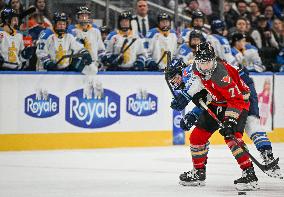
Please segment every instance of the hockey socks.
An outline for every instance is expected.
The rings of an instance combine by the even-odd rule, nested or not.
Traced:
[[[237,161],[241,169],[244,170],[250,167],[252,167],[252,164],[250,160],[249,161],[249,156],[240,148],[234,140],[230,139],[226,139],[225,141],[228,146],[230,149],[233,155]],[[242,134],[240,133],[235,133],[235,137],[242,143],[244,143],[242,139]]]
[[[270,140],[268,138],[266,132],[256,132],[252,134],[251,133],[250,139],[252,140],[256,147],[258,151],[270,150],[272,149]]]

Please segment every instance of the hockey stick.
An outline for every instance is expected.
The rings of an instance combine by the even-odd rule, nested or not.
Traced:
[[[64,59],[69,58],[73,59],[74,58],[81,57],[84,55],[81,53],[73,54],[73,50],[72,53],[68,55],[64,55],[56,62],[56,66]]]
[[[169,66],[171,59],[171,52],[169,51],[165,51],[162,57],[159,62],[163,59],[166,54],[167,56],[167,65],[165,69],[165,80],[167,84],[167,85],[171,92],[174,98],[176,99],[176,96],[174,91],[168,80],[168,73],[167,75],[169,67]]]
[[[167,56],[169,57],[166,59],[171,58],[171,56],[170,51],[164,51],[163,55],[161,57],[157,63],[158,66],[167,54]],[[167,66],[168,64],[170,62],[167,62]]]
[[[34,13],[36,11],[36,7],[32,6],[31,7],[23,11],[19,16],[20,19],[22,19],[29,15]]]
[[[117,58],[116,58],[111,62],[115,62],[121,58],[124,54],[132,45],[137,39],[138,38],[134,38],[134,40],[133,38],[129,45],[126,45],[128,46],[124,49],[123,50],[124,47],[127,43],[127,39],[125,39],[125,40],[121,49],[122,49],[122,50]]]
[[[279,158],[278,158],[269,164],[268,165],[264,165],[259,162],[251,155],[246,147],[236,139],[236,137],[232,135],[233,136],[230,136],[239,147],[247,154],[248,154],[251,160],[265,173],[265,171],[272,169],[274,166],[278,164]],[[221,128],[224,128],[224,125],[222,123],[212,111],[208,107],[202,100],[201,98],[199,101],[199,102],[202,107],[203,108],[207,111],[212,118],[216,121]]]

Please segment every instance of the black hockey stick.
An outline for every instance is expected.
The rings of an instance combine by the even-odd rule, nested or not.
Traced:
[[[138,38],[133,38],[129,45],[128,44],[125,48],[125,46],[127,43],[127,39],[125,39],[125,40],[121,49],[122,49],[118,57],[113,60],[112,62],[115,62],[121,58],[124,54],[133,44],[137,39]]]
[[[166,54],[167,56],[167,65],[165,69],[165,78],[167,85],[169,88],[174,98],[176,99],[176,96],[174,91],[168,79],[168,72],[169,66],[171,59],[171,52],[169,51],[165,51],[161,59],[162,60]]]
[[[73,59],[72,58],[82,57],[83,55],[83,54],[79,52],[80,53],[75,54],[74,55],[72,50],[72,53],[67,55],[63,55],[56,63],[57,66],[63,59],[69,58]]]
[[[265,173],[265,171],[272,169],[274,166],[278,164],[279,160],[279,158],[275,159],[274,161],[267,165],[264,165],[262,164],[258,161],[251,155],[246,147],[235,138],[235,136],[231,135],[233,136],[230,136],[239,147],[247,154],[248,154],[251,160]],[[201,98],[199,101],[199,102],[202,107],[203,108],[207,111],[212,118],[216,121],[221,128],[224,128],[224,125],[222,123],[212,111],[208,107],[202,100]]]
[[[171,58],[171,54],[170,51],[164,51],[163,55],[161,57],[157,63],[158,66],[167,54],[168,58]],[[168,61],[167,64],[169,63]]]
[[[19,16],[20,19],[22,19],[29,15],[34,13],[36,11],[36,7],[35,6],[31,6],[31,7],[23,11]]]

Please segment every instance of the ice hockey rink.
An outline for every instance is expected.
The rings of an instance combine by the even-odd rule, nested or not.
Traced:
[[[241,176],[241,171],[226,145],[214,145],[210,146],[209,157],[207,168],[207,181],[205,187],[184,187],[178,184],[178,180],[179,174],[192,168],[189,148],[186,146],[177,146],[146,148],[127,148],[84,150],[50,151],[30,151],[8,152],[0,152],[0,167],[1,171],[0,182],[0,197],[106,197],[110,196],[117,197],[147,197],[200,196],[236,196],[241,195],[234,189],[233,180]],[[261,189],[257,191],[246,192],[246,196],[279,196],[284,197],[284,180],[275,179],[267,176],[255,167]],[[283,174],[284,164],[284,143],[273,143],[274,154],[280,157],[280,165]],[[251,153],[260,159],[258,152],[251,146],[249,146]]]

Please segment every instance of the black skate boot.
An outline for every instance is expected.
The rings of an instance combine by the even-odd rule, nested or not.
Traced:
[[[275,160],[273,155],[272,150],[265,150],[261,152],[261,156],[265,165],[268,165],[269,164]],[[283,179],[283,177],[281,173],[279,165],[277,165],[279,164],[275,165],[272,169],[265,171],[266,174],[271,177],[276,178]]]
[[[258,185],[258,179],[255,174],[254,168],[252,167],[249,168],[243,171],[242,177],[234,181],[234,183],[236,187],[237,190],[243,191],[247,191],[260,189]]]
[[[180,175],[180,181],[179,183],[184,186],[205,186],[206,173],[206,169],[205,168],[199,169],[195,169],[194,167],[194,169],[188,172],[184,172],[184,173]]]

